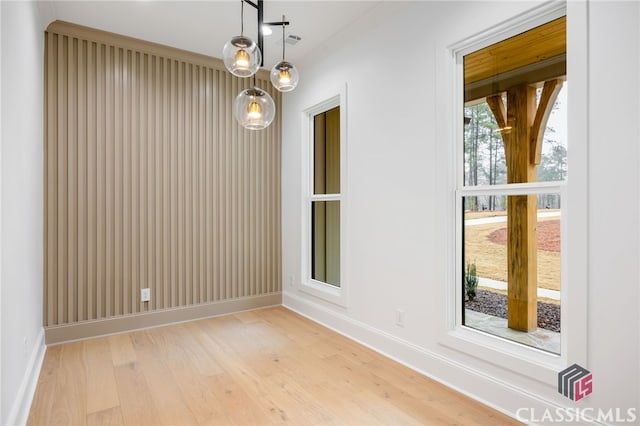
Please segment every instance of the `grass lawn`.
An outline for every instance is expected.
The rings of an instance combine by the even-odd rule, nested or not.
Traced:
[[[507,244],[497,243],[490,240],[489,236],[493,232],[506,227],[506,222],[498,223],[465,226],[465,260],[471,262],[476,262],[477,276],[507,282]],[[538,249],[538,287],[554,290],[560,290],[560,252]],[[505,215],[505,212],[470,212],[465,215],[466,219]],[[551,218],[539,218],[538,223],[545,221],[559,220],[556,216]]]

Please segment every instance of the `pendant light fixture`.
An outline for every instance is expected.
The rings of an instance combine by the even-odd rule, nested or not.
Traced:
[[[255,77],[254,78],[254,87],[241,91],[234,101],[234,114],[238,122],[245,128],[251,130],[261,130],[269,126],[275,117],[275,103],[269,94],[256,86]]]
[[[251,130],[260,130],[269,126],[275,118],[275,104],[269,93],[257,86],[255,74],[263,64],[264,45],[263,40],[263,26],[272,26],[281,25],[283,30],[282,61],[275,65],[271,72],[271,80],[275,88],[282,92],[292,91],[296,86],[299,78],[297,69],[290,63],[285,61],[285,26],[289,25],[284,16],[281,22],[263,22],[263,0],[259,0],[255,3],[251,0],[241,0],[241,35],[234,37],[224,45],[223,58],[226,68],[234,75],[240,77],[247,77],[254,76],[253,87],[240,91],[234,102],[234,114],[238,122],[245,128]],[[244,2],[257,9],[258,33],[258,40],[257,44],[243,34],[244,26]]]
[[[253,40],[248,37],[244,36],[244,0],[241,0],[241,35],[234,37],[226,43],[223,49],[223,60],[226,68],[234,75],[240,77],[249,77],[255,74],[262,64],[262,56],[261,49]]]
[[[282,19],[282,60],[272,68],[270,76],[271,81],[275,88],[281,92],[288,92],[294,90],[298,83],[299,75],[297,70],[294,65],[285,60],[285,17],[283,14]]]

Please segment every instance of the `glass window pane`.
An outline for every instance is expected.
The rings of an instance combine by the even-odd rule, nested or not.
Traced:
[[[312,242],[312,279],[340,287],[340,201],[314,201],[312,204]]]
[[[504,144],[502,134],[509,131],[500,130],[494,116],[486,102],[481,102],[470,106],[466,106],[464,110],[465,117],[468,122],[465,126],[464,139],[464,186],[503,184],[507,183],[507,170]],[[548,121],[544,131],[540,161],[536,168],[537,179],[532,181],[546,182],[551,181],[564,181],[567,177],[567,84],[565,81],[550,112]],[[539,99],[542,89],[537,88],[537,96]]]
[[[314,116],[314,194],[340,194],[340,110],[337,106],[336,108]]]
[[[463,323],[467,326],[547,351],[560,354],[560,289],[561,277],[560,224],[561,218],[560,195],[556,193],[536,195],[494,196],[495,210],[473,210],[469,208],[478,204],[489,204],[488,196],[464,197],[464,242],[462,284],[463,290]],[[538,327],[525,332],[516,329],[527,316],[522,314],[522,300],[528,300],[537,308],[533,312]],[[533,217],[532,225],[526,222]]]
[[[464,56],[464,151],[463,166],[465,186],[489,185],[546,181],[561,181],[566,179],[567,169],[566,123],[567,119],[566,84],[566,18],[562,17]]]
[[[465,127],[464,138],[464,186],[503,184],[507,183],[507,171],[504,145],[502,134],[491,110],[486,102],[481,102],[470,106],[466,106],[464,111],[465,117],[469,122]]]

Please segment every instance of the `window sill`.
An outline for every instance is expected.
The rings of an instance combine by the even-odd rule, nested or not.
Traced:
[[[448,348],[475,358],[484,360],[499,367],[507,369],[519,374],[553,386],[557,380],[557,372],[566,367],[567,363],[565,357],[518,343],[465,326],[460,325],[441,337],[439,344]]]
[[[311,279],[309,281],[301,283],[299,289],[303,292],[326,301],[343,307],[347,307],[346,298],[346,294],[343,288],[332,285]]]

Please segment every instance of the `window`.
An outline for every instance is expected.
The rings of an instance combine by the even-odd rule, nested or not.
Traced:
[[[340,288],[340,108],[336,107],[328,111],[317,114],[313,117],[314,122],[313,155],[313,191],[311,197],[311,278]]]
[[[562,258],[561,243],[563,208],[561,201],[567,175],[566,107],[566,17],[561,17],[509,38],[463,55],[464,83],[464,135],[459,163],[461,171],[456,193],[458,213],[462,219],[459,223],[459,284],[462,288],[462,325],[555,354],[561,354],[561,272]]]
[[[437,188],[443,203],[436,216],[440,219],[433,233],[444,248],[438,256],[444,266],[442,270],[444,322],[438,340],[439,344],[478,360],[552,386],[557,386],[557,373],[573,364],[588,365],[587,348],[588,218],[588,111],[587,6],[580,2],[547,2],[448,46],[449,55],[442,55],[443,66],[437,68],[437,79],[443,82],[438,98],[445,112],[436,130],[440,140],[450,142],[437,145],[436,171],[445,183]],[[573,23],[566,27],[566,74],[560,74],[563,85],[556,99],[568,106],[565,120],[558,108],[548,118],[548,124],[557,131],[542,138],[557,139],[562,132],[553,120],[565,121],[568,135],[566,163],[561,166],[563,179],[540,179],[547,172],[537,169],[538,181],[515,183],[501,175],[504,149],[492,153],[498,171],[491,183],[479,169],[477,184],[467,181],[469,157],[465,158],[464,139],[473,123],[465,117],[465,109],[484,103],[493,93],[473,95],[464,71],[468,55],[565,16]],[[465,226],[465,209],[471,209],[471,203],[477,203],[479,211],[475,214],[482,215],[482,202],[488,206],[490,196],[496,209],[512,195],[536,195],[538,199],[558,200],[560,241],[555,243],[561,250],[552,253],[560,257],[561,332],[559,352],[538,348],[536,341],[520,342],[514,336],[524,337],[529,333],[502,326],[498,329],[474,327],[468,321],[463,283],[467,272],[466,261],[473,261],[473,253],[465,254]],[[504,78],[516,73],[502,69],[495,78],[490,74],[473,85],[478,89],[498,88],[506,115],[508,103]],[[548,77],[533,79],[536,92],[540,92],[540,82],[546,82]],[[541,156],[552,152],[547,141],[541,151]],[[544,214],[547,207],[538,205],[538,210]],[[495,293],[506,294],[507,290],[495,289]],[[508,259],[496,263],[509,266]],[[536,228],[543,217],[536,217]],[[537,110],[539,100],[537,95],[534,104]],[[504,142],[494,140],[494,147]],[[531,51],[536,43],[523,50]],[[496,119],[496,130],[502,127]],[[498,61],[490,61],[496,69]],[[476,261],[476,277],[480,275]],[[488,246],[486,238],[479,241]],[[551,65],[552,59],[541,64]],[[473,267],[468,275],[473,278]]]
[[[304,173],[305,179],[302,212],[303,257],[301,290],[341,306],[346,306],[344,249],[345,245],[345,200],[344,196],[345,180],[345,116],[345,90],[330,98],[320,102],[304,111],[305,142],[303,148]]]

